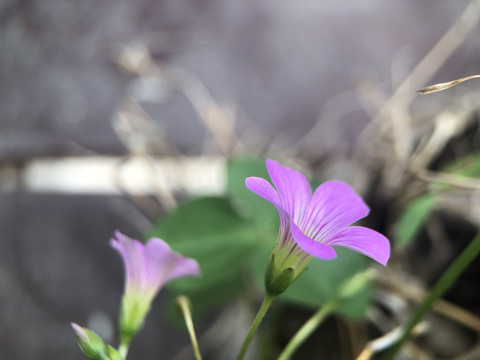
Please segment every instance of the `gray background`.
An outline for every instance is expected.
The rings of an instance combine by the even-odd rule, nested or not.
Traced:
[[[5,0],[0,2],[0,151],[1,181],[7,184],[13,175],[14,186],[3,186],[0,200],[0,359],[81,359],[68,322],[88,325],[94,311],[100,312],[107,324],[115,321],[123,279],[120,259],[107,245],[114,228],[139,238],[144,229],[137,220],[146,217],[128,197],[108,195],[64,195],[53,193],[33,193],[21,183],[22,169],[31,161],[42,157],[125,155],[127,151],[112,126],[112,116],[135,82],[135,76],[120,69],[112,59],[125,44],[145,43],[155,60],[180,68],[199,79],[218,103],[237,106],[236,134],[250,143],[252,131],[259,140],[252,152],[263,152],[272,141],[285,148],[292,146],[314,126],[329,100],[344,96],[353,109],[333,120],[320,123],[318,137],[302,144],[298,154],[313,161],[326,152],[346,148],[368,119],[351,90],[357,79],[370,79],[388,94],[392,89],[391,64],[399,64],[400,74],[406,75],[449,28],[461,13],[468,2],[443,0],[387,2],[378,0],[348,1],[319,0],[291,1],[178,0],[54,1]],[[166,140],[181,153],[188,155],[219,154],[211,135],[182,92],[160,88],[163,92],[157,101],[144,104],[161,138]],[[133,345],[132,359],[169,359],[187,342],[186,333],[169,328],[163,321],[160,296],[144,331]],[[480,30],[478,26],[432,81],[438,83],[478,72]],[[440,94],[435,100],[420,98],[415,100],[418,107],[430,104],[424,116],[446,106]],[[169,155],[170,150],[158,146],[157,155]]]

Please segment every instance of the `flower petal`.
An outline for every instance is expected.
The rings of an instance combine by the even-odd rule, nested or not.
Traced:
[[[179,277],[188,276],[199,276],[201,272],[200,271],[199,265],[197,261],[191,258],[181,257],[177,263],[177,265],[173,271],[171,272],[166,280],[167,282]]]
[[[268,159],[267,162],[267,169],[270,177],[280,197],[282,206],[292,218],[296,224],[300,224],[304,216],[312,195],[311,188],[305,176],[299,172],[286,167],[281,166],[278,162]]]
[[[245,179],[245,184],[248,189],[267,200],[275,205],[280,205],[280,199],[277,192],[270,183],[266,180],[262,178],[256,177],[249,177]]]
[[[165,283],[178,277],[191,275],[196,276],[200,274],[200,270],[196,260],[183,257],[180,253],[174,252],[166,242],[158,238],[151,238],[145,246],[145,261],[146,273],[150,276],[158,278],[161,277],[162,283]]]
[[[388,239],[381,234],[368,228],[357,226],[352,226],[342,230],[331,239],[328,241],[328,245],[344,247],[360,253],[369,257],[385,266],[390,256],[390,244]]]
[[[146,245],[121,233],[116,230],[114,239],[111,239],[110,245],[119,252],[123,260],[125,269],[125,284],[130,290],[146,292],[154,294],[167,282],[181,276],[196,275],[200,274],[199,266],[196,260],[183,257],[181,254],[174,252],[166,242],[158,238],[153,238],[148,241]]]
[[[110,240],[110,245],[120,253],[124,264],[125,272],[125,284],[134,284],[138,282],[138,280],[142,278],[143,274],[143,264],[144,260],[143,255],[143,244],[139,241],[128,237],[117,230],[114,234],[116,236]]]
[[[324,244],[316,241],[312,239],[307,236],[291,221],[291,231],[294,238],[299,247],[304,251],[309,254],[318,258],[328,260],[335,258],[337,257],[335,250],[329,245]]]
[[[276,208],[280,219],[281,227],[286,228],[290,222],[290,218],[286,210],[282,207],[280,198],[277,192],[269,182],[262,178],[256,177],[249,177],[245,180],[245,184],[248,189],[272,203]]]
[[[364,217],[369,213],[369,209],[360,196],[356,194],[350,186],[344,183],[336,181],[327,181],[319,186],[313,195],[300,228],[310,237],[318,241],[324,242],[329,237],[333,235],[338,231]]]

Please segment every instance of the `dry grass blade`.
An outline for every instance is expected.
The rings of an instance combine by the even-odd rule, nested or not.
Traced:
[[[465,81],[475,78],[480,78],[480,74],[478,75],[474,75],[462,78],[448,82],[444,83],[441,83],[433,85],[418,90],[415,92],[419,92],[422,95],[433,93],[447,89]]]
[[[399,326],[395,328],[382,336],[376,339],[372,340],[368,342],[363,350],[358,356],[355,360],[369,360],[375,353],[380,352],[388,348],[398,340],[401,336],[404,330],[403,326]],[[421,322],[414,327],[413,334],[414,336],[423,333],[426,329],[426,322]]]
[[[157,79],[167,86],[183,93],[192,105],[210,133],[220,149],[225,155],[229,155],[235,148],[242,148],[242,145],[236,135],[234,125],[234,112],[221,106],[213,97],[205,85],[196,76],[181,69],[165,63],[159,63],[153,58],[147,48],[142,45],[135,44],[126,47],[119,52],[114,59],[115,63],[125,70],[142,77]]]

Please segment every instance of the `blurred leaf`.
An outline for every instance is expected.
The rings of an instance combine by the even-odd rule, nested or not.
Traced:
[[[328,261],[313,258],[308,265],[309,269],[300,275],[293,284],[281,297],[286,300],[306,306],[317,308],[334,296],[340,291],[342,285],[348,279],[359,272],[365,270],[369,264],[369,260],[363,255],[344,249],[336,247],[338,258]],[[336,312],[350,318],[357,318],[363,315],[370,301],[371,293],[371,284],[367,283],[365,287],[354,295],[342,302]]]
[[[274,231],[272,230],[269,234],[265,233],[260,237],[254,252],[251,254],[250,261],[250,269],[253,275],[253,279],[256,283],[256,287],[263,291],[264,291],[264,283],[265,273],[266,267],[268,262],[277,237],[278,228]]]
[[[269,176],[266,167],[266,162],[264,158],[252,157],[230,158],[227,169],[227,190],[230,196],[234,199],[236,207],[251,222],[254,233],[255,241],[255,250],[251,253],[249,266],[254,279],[258,288],[263,290],[264,286],[264,280],[265,268],[277,237],[279,222],[277,211],[273,205],[269,202],[247,189],[245,185],[245,178],[252,176],[260,177],[269,180]]]
[[[436,199],[434,195],[428,194],[414,200],[407,205],[399,218],[396,229],[396,241],[395,243],[398,248],[402,248],[408,245],[415,237],[421,228],[435,204]]]
[[[222,197],[201,197],[187,202],[181,205],[175,210],[164,217],[154,225],[149,236],[164,236],[170,244],[181,244],[201,237],[228,233],[235,229],[243,228],[246,222],[244,218],[240,216],[232,206],[231,202],[227,199]]]
[[[242,272],[237,272],[236,274],[230,277],[228,282],[217,283],[212,286],[204,286],[200,288],[189,288],[185,290],[181,288],[176,287],[174,282],[168,286],[168,290],[165,294],[167,297],[167,303],[171,302],[176,297],[181,294],[189,297],[191,301],[195,316],[200,316],[211,310],[227,304],[240,295],[245,291],[245,280]],[[170,308],[165,312],[167,313],[173,309]]]
[[[273,205],[269,202],[247,189],[245,185],[245,179],[252,176],[259,177],[269,180],[269,176],[266,167],[266,163],[264,158],[248,157],[242,158],[234,158],[229,161],[227,169],[227,190],[244,216],[255,222],[258,227],[270,227],[277,224],[278,220],[278,215]]]
[[[418,198],[410,202],[405,208],[398,220],[396,231],[396,247],[402,248],[410,244],[421,228],[435,204],[436,200],[434,193],[452,188],[452,186],[445,183],[433,183],[431,187],[431,193]],[[456,161],[441,169],[442,172],[447,173],[461,177],[472,178],[480,176],[480,152],[476,152],[460,158]]]
[[[248,257],[252,250],[254,239],[252,230],[247,221],[237,213],[228,199],[217,197],[207,197],[194,200],[181,206],[155,224],[148,237],[156,236],[165,239],[175,251],[179,252],[183,255],[196,259],[199,263],[202,274],[200,278],[184,278],[170,283],[169,288],[177,292],[184,292],[191,296],[193,301],[197,300],[208,305],[209,302],[215,303],[215,294],[211,289],[222,288],[234,296],[242,285],[238,280],[240,274],[244,272]]]

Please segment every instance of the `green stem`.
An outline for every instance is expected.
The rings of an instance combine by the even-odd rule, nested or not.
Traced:
[[[118,349],[118,353],[123,357],[121,358],[125,360],[127,356],[129,348],[129,344],[123,344],[125,343],[121,344],[120,345]]]
[[[399,339],[385,354],[382,358],[382,360],[389,360],[393,359],[395,355],[401,348],[404,343],[410,336],[410,334],[413,329],[430,309],[438,298],[442,296],[449,287],[453,284],[466,268],[476,257],[480,251],[480,234],[478,234],[454,261],[444,273],[412,315],[405,327],[403,334]]]
[[[177,303],[178,303],[183,313],[187,329],[189,333],[192,346],[196,360],[202,360],[201,354],[200,352],[198,343],[193,324],[191,311],[190,308],[188,298],[184,296],[179,296],[177,299]]]
[[[307,322],[303,325],[289,342],[278,358],[277,360],[288,360],[295,352],[298,348],[318,327],[322,322],[337,306],[339,302],[338,298],[333,298],[328,301],[318,310],[313,314]]]
[[[239,353],[236,360],[242,360],[244,357],[249,345],[253,338],[256,331],[267,311],[271,304],[276,297],[271,295],[266,294],[262,304],[245,338]]]

